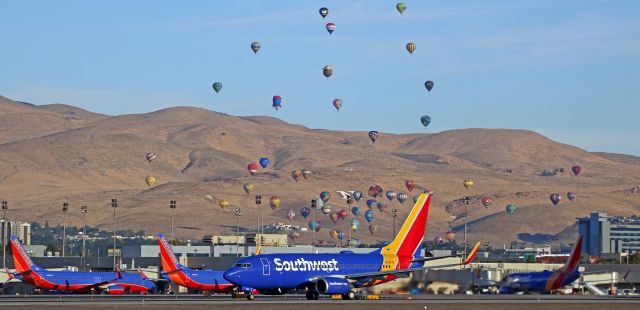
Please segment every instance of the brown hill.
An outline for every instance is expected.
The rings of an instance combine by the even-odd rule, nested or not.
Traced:
[[[575,218],[596,210],[623,215],[638,213],[640,204],[634,197],[615,193],[640,184],[640,165],[635,162],[596,154],[550,140],[536,133],[520,130],[461,129],[432,134],[413,134],[399,135],[383,133],[374,145],[368,140],[366,132],[315,130],[267,117],[237,117],[190,107],[178,107],[139,115],[105,116],[64,105],[30,106],[3,99],[0,103],[0,111],[20,118],[20,123],[4,127],[0,149],[0,197],[10,201],[10,217],[26,221],[49,221],[50,225],[62,221],[60,207],[63,201],[70,202],[69,222],[77,226],[80,222],[79,205],[89,205],[88,224],[111,227],[110,198],[119,198],[118,223],[120,228],[145,229],[150,233],[170,230],[168,200],[177,199],[176,234],[180,237],[198,237],[213,233],[228,233],[235,230],[233,208],[240,207],[244,210],[239,224],[245,229],[255,229],[258,214],[253,195],[262,194],[265,223],[277,221],[288,223],[284,211],[309,206],[311,199],[321,191],[358,190],[365,192],[370,184],[379,183],[385,190],[406,191],[404,180],[413,178],[419,186],[410,196],[428,187],[435,192],[431,210],[427,237],[431,238],[459,225],[463,206],[451,202],[465,195],[478,196],[469,207],[469,240],[479,239],[502,243],[516,239],[520,233],[559,233],[575,222]],[[388,211],[377,215],[378,234],[370,235],[365,222],[354,237],[370,242],[388,239],[392,233],[392,219]],[[548,194],[556,192],[576,191],[579,199],[571,203],[564,201],[556,209],[548,204]],[[325,215],[317,214],[324,226],[319,238],[329,240],[329,229],[348,229],[348,222],[332,223]],[[253,177],[246,170],[247,164],[264,156],[269,157],[272,164]],[[297,182],[291,178],[291,170],[308,168],[314,173],[311,178]],[[401,205],[395,200],[388,205],[399,210],[399,224],[411,207],[410,200]],[[282,206],[274,211],[267,207],[270,195],[280,195]],[[335,210],[348,208],[335,192],[329,203]],[[487,209],[481,206],[478,199],[485,195],[495,197],[495,203]],[[514,216],[506,216],[503,206],[513,202],[519,207]],[[538,172],[563,167],[567,172],[545,177]],[[581,164],[584,172],[576,178],[569,171],[572,164]],[[149,189],[143,181],[147,175],[154,175],[159,183]],[[248,196],[241,187],[246,181],[255,184],[255,191]],[[469,192],[461,185],[465,178],[472,178],[476,184]],[[223,198],[229,199],[232,206],[223,211],[216,203]],[[158,158],[150,164],[144,159],[147,152],[154,152]],[[306,226],[307,220],[298,216],[291,224]],[[309,241],[311,233],[303,233],[302,241]],[[27,133],[22,132],[26,128],[34,128]],[[367,209],[361,200],[360,209]],[[215,201],[206,200],[210,194]]]

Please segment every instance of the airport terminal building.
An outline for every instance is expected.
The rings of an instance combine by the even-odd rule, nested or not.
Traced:
[[[605,213],[591,213],[589,217],[578,218],[578,225],[579,233],[583,235],[583,248],[586,253],[593,256],[602,256],[603,254],[624,253],[632,253],[640,251],[640,220],[637,216],[627,217],[615,217],[609,216]]]

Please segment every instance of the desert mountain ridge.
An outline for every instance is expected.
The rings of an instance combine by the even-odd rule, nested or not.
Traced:
[[[176,236],[198,238],[204,235],[233,233],[235,229],[234,207],[243,208],[240,224],[243,231],[255,230],[259,211],[254,203],[254,194],[263,195],[262,209],[265,223],[277,222],[305,226],[311,218],[303,219],[297,210],[310,205],[310,200],[324,190],[334,194],[327,204],[335,211],[349,208],[335,190],[360,190],[366,194],[369,185],[378,184],[385,190],[409,193],[409,199],[402,204],[382,198],[390,207],[384,212],[375,209],[376,219],[368,224],[360,214],[361,227],[353,236],[369,243],[390,239],[392,234],[391,208],[398,209],[398,228],[412,206],[411,197],[427,189],[434,191],[426,237],[444,236],[445,231],[455,228],[460,242],[463,205],[458,202],[465,194],[474,198],[469,206],[468,239],[503,244],[525,235],[544,234],[551,236],[560,234],[568,240],[575,237],[575,230],[566,229],[575,224],[575,218],[597,211],[618,215],[640,214],[640,194],[629,190],[640,185],[640,158],[627,155],[591,152],[551,140],[533,131],[505,129],[460,129],[434,133],[396,134],[382,133],[374,145],[364,132],[311,129],[266,116],[240,117],[189,107],[170,108],[143,114],[108,116],[61,104],[37,106],[0,98],[0,197],[10,202],[8,217],[15,220],[62,223],[61,203],[69,201],[68,224],[80,226],[80,205],[88,205],[87,224],[108,227],[112,225],[110,198],[117,198],[120,203],[117,212],[119,229],[143,229],[150,233],[170,230],[169,200],[179,201],[175,210]],[[319,212],[315,217],[324,225],[317,238],[330,241],[330,229],[348,230],[349,221],[334,222]],[[270,165],[253,176],[247,172],[247,164],[261,157],[270,157]],[[291,171],[308,168],[313,176],[296,181],[291,177]],[[552,205],[547,197],[554,192],[562,193],[563,199],[557,208]],[[269,196],[280,196],[283,205],[272,211],[269,207]],[[410,194],[404,186],[405,179],[413,179],[418,186]],[[493,197],[494,203],[485,209],[479,201],[484,196]],[[518,206],[512,217],[503,210],[509,202]],[[154,176],[158,182],[151,188],[145,184],[146,176]],[[255,184],[254,191],[248,195],[242,190],[245,183]],[[286,209],[295,209],[297,216],[290,222],[286,217]],[[462,184],[464,179],[472,179],[476,184],[468,191]],[[570,170],[572,165],[581,165],[582,173],[575,177]],[[572,202],[563,197],[570,191],[576,192],[578,198]],[[231,205],[224,210],[217,205],[220,199],[227,199]],[[357,203],[362,213],[367,210],[366,197]],[[150,151],[158,157],[150,164],[144,157]],[[312,234],[303,232],[300,241],[309,242]],[[377,225],[377,232],[371,235],[367,225]]]

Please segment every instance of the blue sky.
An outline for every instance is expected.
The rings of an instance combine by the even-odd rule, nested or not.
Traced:
[[[395,1],[0,1],[0,95],[37,104],[60,102],[111,115],[148,112],[177,105],[197,106],[236,115],[269,115],[313,128],[348,130],[375,130],[400,133],[423,131],[418,118],[424,113],[432,116],[431,132],[462,128],[519,128],[537,131],[553,139],[591,150],[640,155],[640,1],[571,0],[501,1],[405,1],[409,9],[401,16],[395,9]],[[284,108],[276,112],[270,107],[273,95],[282,95]],[[332,64],[335,74],[328,80],[322,76],[322,66]],[[344,99],[343,109],[337,113],[330,103],[336,98]],[[252,41],[260,41],[263,49],[255,56],[249,46]],[[335,22],[338,28],[330,37],[324,27],[327,22]],[[210,87],[215,80],[223,83],[223,91],[216,95]],[[435,80],[435,89],[428,94],[423,85],[426,80]],[[404,47],[409,40],[418,44],[413,56]],[[317,12],[322,5],[331,11],[324,21]]]

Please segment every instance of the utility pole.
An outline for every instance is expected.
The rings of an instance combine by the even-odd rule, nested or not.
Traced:
[[[63,212],[63,231],[62,250],[62,257],[65,257],[66,239],[66,214],[68,210],[68,205],[69,205],[66,201],[65,203],[64,201],[62,210]]]
[[[311,208],[313,213],[312,218],[312,222],[315,223],[315,216],[317,209],[317,198],[316,200],[315,198],[311,200]],[[312,230],[312,252],[315,252],[315,229],[310,227]]]
[[[470,198],[469,196],[465,196],[463,199],[465,213],[464,214],[464,250],[463,257],[466,257],[467,249],[467,223],[468,219],[467,208],[470,202]]]
[[[347,199],[346,200],[348,207],[349,217],[351,214],[351,206],[353,203],[353,196],[351,195],[347,195]],[[351,227],[349,227],[349,236],[348,245],[349,249],[350,247],[351,241],[350,243],[351,237]]]
[[[6,210],[8,209],[8,205],[7,201],[3,201],[1,202],[1,206],[3,213],[3,224],[2,231],[3,259],[3,270],[5,270],[6,266],[6,247],[7,249],[6,242],[6,235],[8,228],[7,230],[8,227],[6,219]]]
[[[113,258],[113,267],[115,271],[117,266],[116,257],[116,208],[118,207],[118,203],[117,199],[113,198],[115,199],[111,199],[111,205],[113,209],[113,222],[114,226],[113,231],[113,254],[112,252]]]
[[[242,214],[242,212],[241,208],[235,208],[236,224],[236,255],[239,256],[239,218]]]
[[[176,208],[176,202],[175,200],[171,200],[170,202],[171,216],[171,235],[170,244],[173,245],[173,240],[175,239],[174,232],[174,211]]]
[[[394,208],[393,210],[392,208],[393,225],[393,235],[391,239],[392,241],[395,238],[396,234],[396,222],[397,212],[398,210]]]
[[[86,233],[85,216],[87,212],[87,207],[88,206],[85,205],[81,206],[82,222],[82,251],[81,256],[82,270],[85,270],[85,265],[86,257],[85,259],[86,251]]]

